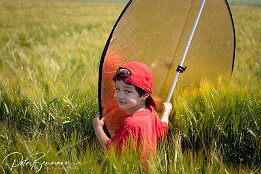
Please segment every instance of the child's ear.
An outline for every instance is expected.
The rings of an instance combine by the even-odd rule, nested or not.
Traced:
[[[149,96],[149,95],[150,94],[146,93],[142,96],[145,101]]]

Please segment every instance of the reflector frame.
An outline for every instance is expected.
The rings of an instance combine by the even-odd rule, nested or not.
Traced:
[[[159,109],[166,98],[168,93],[184,50],[188,38],[199,8],[202,1],[188,0],[135,0],[129,1],[117,21],[108,39],[101,58],[99,78],[99,106],[101,115],[105,118],[105,122],[111,135],[114,135],[125,114],[118,106],[114,98],[114,83],[112,78],[117,68],[122,64],[131,61],[139,61],[145,64],[152,69],[155,79],[153,94],[152,96],[156,102]],[[211,80],[216,79],[219,75],[226,76],[230,76],[233,69],[235,50],[235,34],[233,22],[230,10],[227,1],[223,0],[206,0],[199,22],[188,51],[184,65],[187,66],[186,72],[181,75],[176,86],[181,90],[193,83],[198,83],[202,78]]]

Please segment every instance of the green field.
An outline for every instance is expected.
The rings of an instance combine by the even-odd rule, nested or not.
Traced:
[[[81,1],[68,1],[0,0],[0,168],[0,173],[60,173],[142,173],[142,167],[136,156],[131,151],[119,158],[112,152],[104,152],[95,137],[91,123],[93,117],[98,110],[97,97],[98,67],[101,54],[108,36],[125,3],[101,3]],[[154,162],[149,167],[150,173],[261,173],[261,139],[260,135],[261,111],[261,71],[260,67],[261,59],[261,8],[256,6],[231,5],[236,33],[236,52],[234,72],[231,81],[220,79],[216,85],[203,81],[198,89],[191,89],[175,97],[173,103],[175,110],[172,114],[169,133],[165,140],[158,148],[158,154]]]

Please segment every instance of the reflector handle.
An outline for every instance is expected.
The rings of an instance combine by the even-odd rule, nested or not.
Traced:
[[[195,31],[199,20],[204,6],[206,0],[202,0],[202,2],[199,10],[195,21],[191,32],[190,35],[190,36],[187,42],[186,47],[183,53],[183,55],[177,69],[178,70],[179,67],[183,67],[183,62],[184,64],[185,58],[186,56],[190,45]],[[179,75],[179,74],[183,72],[177,71],[170,90],[168,94],[168,96],[166,102],[167,103],[169,103],[175,88]]]

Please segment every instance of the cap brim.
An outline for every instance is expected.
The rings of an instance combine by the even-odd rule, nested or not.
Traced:
[[[151,96],[149,96],[146,100],[146,104],[152,106],[152,107],[156,107],[156,103],[155,102]]]

